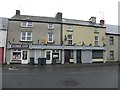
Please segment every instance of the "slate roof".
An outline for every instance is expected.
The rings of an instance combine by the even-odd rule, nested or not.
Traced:
[[[72,19],[68,19],[64,18],[62,19],[63,23],[71,24],[75,24],[88,26],[92,26],[101,27],[105,27],[103,24],[103,26],[98,23],[92,23],[89,21],[80,20]]]
[[[104,28],[106,27],[99,24],[100,23],[95,23],[95,24],[88,21],[80,20],[73,19],[69,19],[63,18],[62,21],[57,20],[55,17],[51,17],[37,16],[23,15],[17,15],[13,16],[10,20],[26,20],[37,21],[48,22],[57,23],[70,24],[84,25],[87,26],[93,26],[97,27],[95,26],[100,27],[104,27]]]
[[[111,34],[120,34],[120,27],[119,29],[117,25],[110,25],[106,24],[105,27],[106,25],[106,33]]]
[[[23,15],[16,15],[12,17],[11,20],[13,19],[13,20],[17,19],[15,20],[26,20],[37,21],[50,22],[61,22],[56,19],[57,18],[51,17],[47,17],[41,16],[37,16]]]

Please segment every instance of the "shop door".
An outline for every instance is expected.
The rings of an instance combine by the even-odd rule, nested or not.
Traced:
[[[22,54],[21,52],[22,56],[21,54],[22,58],[22,64],[28,64],[28,51],[26,50],[22,50]]]
[[[47,64],[51,64],[52,62],[52,50],[48,50],[46,51],[45,51],[46,63]]]
[[[70,51],[69,50],[65,50],[65,63],[68,63],[70,58]]]
[[[81,51],[79,49],[77,52],[77,63],[81,63]]]

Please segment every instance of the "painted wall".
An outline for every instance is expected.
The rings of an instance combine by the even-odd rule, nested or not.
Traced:
[[[7,31],[4,31],[0,30],[0,47],[4,47],[4,63],[5,61],[5,57],[6,47],[6,43]]]
[[[76,25],[72,25],[73,29],[73,32],[68,32],[67,30],[67,26],[69,26],[64,24],[63,27],[63,37],[62,37],[65,44],[67,44],[67,41],[64,40],[65,36],[65,35],[72,34],[73,36],[73,44],[76,43],[78,45],[82,45],[82,41],[83,43],[84,41],[85,45],[89,45],[90,44],[94,45],[94,36],[99,36],[99,45],[102,46],[104,45],[102,44],[106,42],[103,40],[103,37],[105,37],[105,28],[98,28],[99,30],[99,34],[94,33],[95,27],[80,26]]]
[[[60,24],[54,24],[54,30],[49,30],[48,27],[48,23],[41,23],[35,22],[33,23],[33,27],[29,28],[25,28],[21,27],[21,21],[9,21],[8,32],[8,41],[10,41],[12,43],[16,43],[21,44],[21,42],[19,42],[20,40],[21,31],[32,31],[32,36],[33,44],[38,44],[38,42],[40,44],[45,40],[48,35],[48,32],[53,32],[54,36],[55,43],[53,44],[59,44],[57,45],[61,44],[61,35],[60,37],[61,33],[60,29],[61,31],[60,27],[61,28]],[[39,39],[39,42],[38,41]]]

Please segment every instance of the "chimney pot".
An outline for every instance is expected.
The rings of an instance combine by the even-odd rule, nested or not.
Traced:
[[[60,12],[58,12],[55,17],[57,20],[62,21],[62,13]]]
[[[89,20],[90,22],[95,24],[96,22],[96,17],[91,17]]]
[[[104,20],[100,20],[100,25],[104,25],[105,23],[105,21]]]
[[[20,10],[16,10],[16,15],[20,15]]]

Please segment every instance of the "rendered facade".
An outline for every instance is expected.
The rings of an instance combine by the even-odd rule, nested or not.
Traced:
[[[57,13],[55,17],[41,17],[37,16],[21,15],[19,10],[16,10],[16,15],[9,19],[8,29],[7,40],[7,51],[6,63],[15,63],[26,64],[30,63],[30,58],[33,57],[35,62],[33,63],[38,64],[38,58],[46,58],[46,64],[52,64],[55,57],[57,63],[63,64],[68,63],[83,63],[102,62],[106,62],[106,51],[105,44],[106,46],[105,38],[106,40],[105,32],[106,26],[105,28],[104,20],[100,20],[100,23],[96,23],[96,19],[95,17],[91,17],[88,21],[75,20],[62,18],[62,13]]]
[[[114,62],[119,61],[119,47],[118,49],[119,45],[119,40],[118,42],[120,35],[120,33],[118,31],[118,26],[112,25],[106,25],[106,45],[107,57],[106,55],[107,59],[107,62]]]
[[[8,19],[6,18],[0,17],[0,64],[3,64],[5,62],[6,50],[6,41],[7,33]]]

